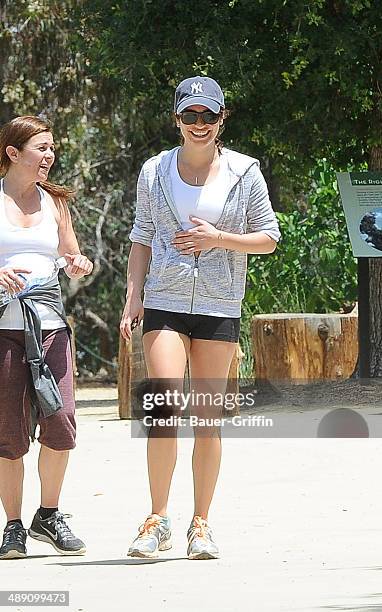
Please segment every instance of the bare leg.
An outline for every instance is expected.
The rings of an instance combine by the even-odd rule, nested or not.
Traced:
[[[143,337],[144,352],[149,378],[167,378],[183,380],[190,340],[185,335],[169,330],[147,332]],[[177,456],[177,442],[176,429],[172,428],[169,437],[154,436],[151,432],[148,439],[147,452],[148,469],[152,504],[152,513],[167,517],[167,506],[170,487]]]
[[[208,513],[214,492],[220,468],[221,458],[221,442],[220,438],[217,434],[212,437],[201,437],[195,436],[194,448],[192,461],[194,482],[194,515],[200,516],[208,521]]]
[[[8,521],[16,519],[21,519],[21,512],[23,488],[24,468],[23,458],[21,458],[14,460],[0,458],[0,496]]]
[[[38,467],[41,485],[41,506],[48,508],[53,508],[58,507],[59,498],[69,457],[69,451],[56,451],[41,444]]]
[[[212,500],[219,472],[221,460],[221,446],[220,431],[216,429],[209,429],[208,435],[199,435],[195,427],[195,438],[192,462],[194,483],[194,515],[198,515],[207,520],[209,508]],[[191,380],[204,391],[209,388],[215,393],[224,393],[230,366],[237,344],[228,342],[194,339],[191,344],[190,357]]]

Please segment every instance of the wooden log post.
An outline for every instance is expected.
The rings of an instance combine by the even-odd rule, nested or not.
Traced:
[[[228,393],[237,395],[240,391],[239,384],[240,373],[239,373],[241,361],[244,355],[238,342],[233,358],[232,358],[229,372],[226,391]],[[240,415],[240,409],[239,405],[236,400],[234,408],[230,410],[224,409],[223,414],[225,416],[231,416]]]
[[[353,373],[356,366],[358,354],[358,318],[356,313],[338,314],[279,313],[275,314],[254,315],[252,322],[252,334],[255,369],[254,378],[262,380],[292,380],[297,383],[323,379],[336,380],[349,378]]]
[[[131,410],[132,400],[132,394],[135,385],[148,376],[144,357],[142,341],[142,326],[139,326],[133,330],[131,342],[126,342],[120,334],[118,366],[118,389],[119,415],[121,419],[129,419],[134,418]],[[227,388],[227,392],[232,393],[239,393],[239,372],[240,362],[243,355],[238,343],[237,348],[231,363],[228,379]],[[223,411],[225,415],[239,415],[239,408],[237,405],[234,409],[227,411]],[[187,383],[188,373],[188,367],[185,374],[186,386],[186,392],[188,389]]]
[[[132,418],[131,399],[134,386],[148,376],[144,356],[142,341],[142,324],[133,330],[131,341],[127,341],[120,335],[118,367],[118,387],[119,415],[121,419],[128,419]]]

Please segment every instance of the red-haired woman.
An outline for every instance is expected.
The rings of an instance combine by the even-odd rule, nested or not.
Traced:
[[[93,265],[80,251],[72,225],[67,200],[74,194],[71,190],[48,182],[48,176],[55,159],[55,149],[51,125],[47,122],[34,116],[21,116],[4,125],[0,132],[0,198],[0,288],[15,296],[24,288],[23,295],[0,308],[0,495],[7,517],[7,522],[0,551],[0,559],[26,557],[26,533],[21,518],[23,482],[23,455],[28,452],[30,438],[34,439],[35,425],[39,425],[39,441],[41,445],[38,467],[41,484],[41,505],[34,516],[29,535],[38,540],[50,543],[62,554],[84,554],[85,544],[73,534],[58,509],[58,502],[70,451],[75,445],[74,400],[69,332],[57,277],[39,287],[33,288],[33,277],[50,278],[57,257],[64,256],[67,262],[65,271],[69,278],[78,279],[92,272]]]

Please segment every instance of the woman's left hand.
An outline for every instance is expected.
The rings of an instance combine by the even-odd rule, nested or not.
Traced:
[[[87,275],[91,274],[93,267],[93,263],[85,256],[81,254],[77,254],[73,255],[71,254],[65,253],[65,258],[68,262],[68,264],[65,268],[65,272],[69,278],[74,279],[79,279]]]
[[[195,224],[195,227],[189,230],[177,232],[172,243],[180,252],[180,253],[185,255],[213,248],[217,246],[219,231],[211,224],[203,220],[193,216],[189,216],[191,222]]]

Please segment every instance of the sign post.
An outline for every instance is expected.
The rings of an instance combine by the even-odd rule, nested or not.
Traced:
[[[369,314],[370,310],[369,295],[369,259],[365,257],[359,257],[357,269],[358,287],[358,355],[359,377],[362,379],[368,379],[370,376],[370,318]]]
[[[359,358],[359,375],[362,380],[370,377],[370,299],[369,272],[369,258],[374,257],[382,257],[382,172],[352,172],[350,173],[337,173],[337,179],[353,253],[358,261],[358,318],[359,324],[358,328]]]

